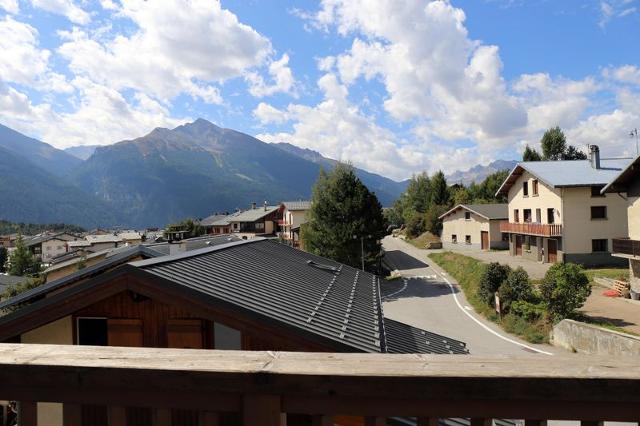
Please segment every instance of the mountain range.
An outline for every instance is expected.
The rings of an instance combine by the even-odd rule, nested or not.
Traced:
[[[446,176],[447,182],[450,184],[461,184],[467,186],[474,182],[479,183],[483,181],[487,176],[493,173],[504,170],[508,170],[510,171],[517,165],[518,161],[512,160],[496,160],[486,165],[477,165],[465,171],[457,171]]]
[[[0,203],[0,218],[25,222],[68,222],[88,227],[118,225],[138,228],[163,225],[187,217],[203,217],[218,211],[231,211],[237,208],[247,208],[254,202],[276,203],[282,200],[309,198],[320,168],[333,168],[337,162],[312,151],[285,144],[268,144],[243,133],[218,127],[203,119],[172,129],[157,128],[145,136],[107,146],[76,147],[62,151],[0,125],[0,199],[12,201]],[[355,168],[357,174],[370,189],[375,192],[383,205],[390,205],[406,187],[406,182],[399,182]]]

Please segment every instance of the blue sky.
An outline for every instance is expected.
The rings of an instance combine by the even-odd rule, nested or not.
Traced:
[[[561,125],[573,145],[599,144],[604,155],[632,155],[636,152],[628,131],[640,125],[640,71],[637,46],[640,39],[640,0],[470,0],[448,1],[408,0],[325,0],[321,1],[231,0],[219,2],[212,0],[0,0],[0,103],[0,122],[58,147],[91,144],[107,144],[144,135],[156,127],[173,127],[201,116],[223,127],[235,128],[269,142],[289,142],[400,180],[420,171],[464,169],[499,158],[517,159],[526,144],[535,145],[546,128]]]

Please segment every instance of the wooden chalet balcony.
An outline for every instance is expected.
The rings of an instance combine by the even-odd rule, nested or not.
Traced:
[[[301,424],[299,415],[306,416],[305,424],[326,425],[341,422],[332,416],[362,416],[361,425],[384,425],[389,417],[417,418],[417,425],[435,425],[436,418],[471,417],[471,425],[486,425],[491,418],[524,419],[527,425],[543,425],[545,420],[580,420],[586,425],[596,425],[598,421],[638,421],[640,401],[640,363],[630,360],[570,355],[479,358],[471,356],[357,354],[258,352],[5,344],[0,344],[0,398],[20,401],[21,426],[37,425],[38,402],[63,403],[64,426],[81,425],[82,404],[107,406],[109,426],[127,425],[127,407],[143,407],[150,412],[153,425],[171,425],[173,409],[196,411],[201,426],[218,425],[224,413],[234,413],[237,425],[273,426]]]
[[[640,241],[627,238],[613,238],[612,241],[612,253],[615,255],[619,255],[636,257],[640,256]]]
[[[505,221],[500,223],[500,231],[504,233],[511,233],[549,237],[562,236],[562,224],[544,224],[527,222],[525,223],[514,223]]]

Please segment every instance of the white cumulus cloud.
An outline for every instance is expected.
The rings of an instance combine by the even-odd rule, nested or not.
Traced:
[[[89,14],[81,8],[75,4],[73,0],[31,0],[31,3],[34,7],[42,9],[51,13],[65,16],[68,19],[75,24],[84,25],[88,24],[92,19]]]

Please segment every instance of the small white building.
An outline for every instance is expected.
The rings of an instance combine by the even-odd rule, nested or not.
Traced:
[[[508,219],[508,204],[459,204],[439,217],[443,222],[443,227],[441,237],[443,248],[450,249],[460,249],[465,248],[482,250],[497,249],[509,249],[508,236],[500,232],[500,223]]]
[[[295,247],[300,247],[301,243],[300,234],[300,227],[307,222],[307,213],[311,207],[311,201],[286,201],[281,203],[284,206],[283,217],[280,228],[280,236],[284,241],[289,243]]]

